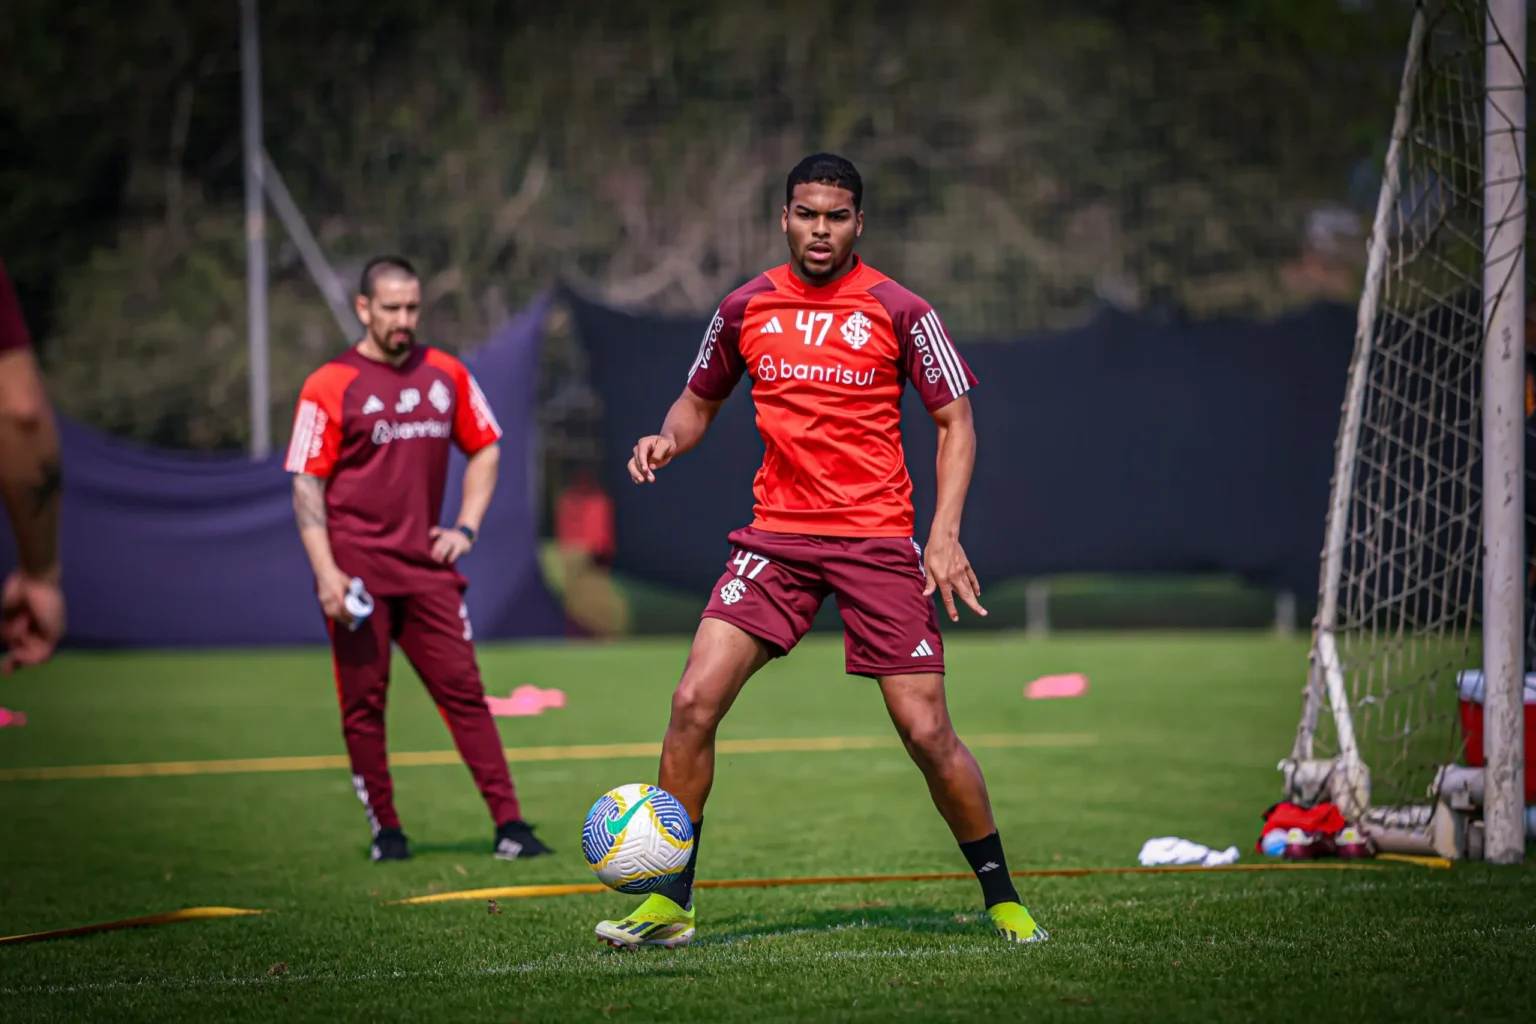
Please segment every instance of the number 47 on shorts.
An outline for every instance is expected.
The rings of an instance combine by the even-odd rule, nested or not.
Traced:
[[[770,562],[769,558],[757,554],[742,550],[732,559],[732,563],[736,568],[736,573],[738,577],[745,575],[746,579],[755,579],[758,575]]]

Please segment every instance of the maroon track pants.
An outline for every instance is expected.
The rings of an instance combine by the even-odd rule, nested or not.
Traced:
[[[422,680],[440,712],[497,825],[520,818],[520,810],[496,725],[485,703],[484,690],[474,652],[471,628],[458,584],[448,579],[441,585],[407,596],[377,597],[374,613],[355,632],[331,623],[333,660],[344,734],[357,793],[366,808],[373,831],[400,827],[388,764],[384,720],[391,661],[391,641],[397,643]]]

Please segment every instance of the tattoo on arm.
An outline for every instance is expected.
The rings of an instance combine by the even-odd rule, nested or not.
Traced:
[[[294,502],[297,521],[300,531],[315,528],[325,529],[326,525],[325,490],[326,482],[321,478],[305,474],[299,474],[294,476]]]
[[[43,460],[40,467],[41,480],[31,488],[33,516],[38,517],[49,511],[62,492],[63,476],[61,461],[56,457]]]

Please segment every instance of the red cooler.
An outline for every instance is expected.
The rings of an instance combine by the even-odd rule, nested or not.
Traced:
[[[1458,707],[1462,728],[1462,747],[1465,764],[1469,767],[1484,767],[1484,742],[1483,673],[1479,670],[1467,670],[1458,675]],[[1536,752],[1536,672],[1526,675],[1524,686],[1525,798],[1526,805],[1536,804],[1536,772],[1533,768]]]

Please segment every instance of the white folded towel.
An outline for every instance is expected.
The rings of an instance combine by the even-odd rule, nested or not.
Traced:
[[[1237,846],[1231,846],[1219,853],[1206,846],[1176,837],[1161,837],[1148,840],[1142,847],[1138,859],[1141,866],[1180,865],[1196,864],[1206,867],[1220,866],[1234,863],[1240,858]]]

